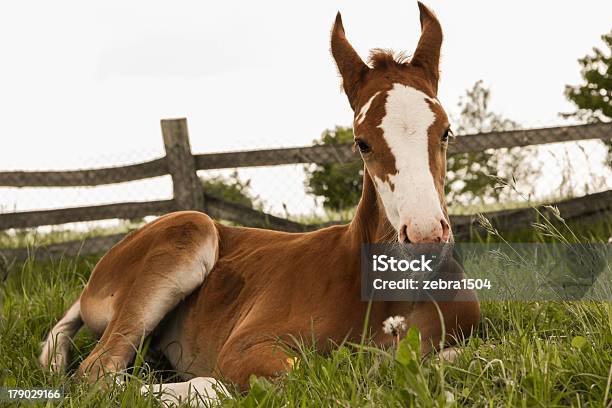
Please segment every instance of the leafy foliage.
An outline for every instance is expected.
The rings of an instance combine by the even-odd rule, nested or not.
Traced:
[[[313,171],[306,167],[307,178],[305,183],[307,192],[316,196],[323,197],[323,204],[326,209],[337,211],[345,211],[355,206],[358,202],[361,195],[363,172],[363,164],[360,160],[356,162],[341,164],[337,163],[324,165],[317,165]],[[345,143],[349,143],[353,141],[353,130],[348,127],[337,127],[333,130],[325,130],[320,139],[314,142],[315,144],[332,145]]]
[[[607,54],[603,51],[596,47],[593,48],[593,53],[577,60],[581,66],[581,75],[584,83],[578,85],[566,85],[565,94],[568,99],[575,104],[578,109],[575,112],[562,114],[563,117],[571,117],[590,122],[605,122],[612,119],[612,30],[610,33],[602,35],[602,39],[608,49]],[[608,165],[612,167],[612,141],[607,141],[608,151]]]
[[[483,202],[487,198],[498,199],[501,191],[495,188],[496,184],[496,177],[502,176],[500,169],[503,163],[511,163],[512,161],[502,160],[498,151],[484,151],[449,155],[447,159],[447,172],[446,193],[448,201],[466,203],[476,200]],[[481,80],[475,83],[471,89],[467,90],[465,96],[460,99],[458,106],[460,110],[459,118],[455,121],[454,128],[455,133],[468,135],[463,137],[468,137],[472,134],[496,131],[505,131],[519,129],[519,124],[511,120],[504,118],[499,114],[490,111],[489,105],[491,93]]]
[[[254,208],[260,206],[259,200],[257,197],[253,196],[250,190],[250,180],[244,181],[240,179],[237,171],[236,170],[228,177],[218,176],[207,178],[201,178],[201,182],[205,193],[232,203],[241,205],[250,208]]]

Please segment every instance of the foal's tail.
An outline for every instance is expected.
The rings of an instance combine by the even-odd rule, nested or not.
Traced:
[[[42,366],[57,373],[62,373],[66,371],[71,340],[83,324],[80,311],[80,298],[67,310],[64,316],[50,331],[46,339],[42,344],[42,350],[39,361]]]

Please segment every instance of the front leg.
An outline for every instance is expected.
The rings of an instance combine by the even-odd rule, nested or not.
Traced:
[[[445,336],[442,347],[453,345],[460,339],[470,336],[472,332],[477,326],[480,316],[480,307],[475,295],[472,291],[465,291],[462,295],[462,299],[468,299],[473,298],[473,300],[459,301],[448,301],[435,303],[431,302],[421,302],[417,303],[407,319],[409,326],[414,326],[419,329],[422,339],[421,346],[423,355],[440,348],[443,332]],[[439,319],[441,314],[443,320]]]
[[[260,377],[273,378],[281,375],[289,371],[291,367],[291,363],[288,356],[277,341],[271,340],[259,340],[257,343],[251,344],[257,338],[261,339],[261,335],[255,335],[251,336],[242,336],[239,338],[230,339],[223,348],[220,354],[218,365],[219,372],[224,378],[236,384],[243,393],[249,390],[249,379],[252,374]]]
[[[433,350],[441,349],[440,357],[447,360],[454,360],[458,354],[457,349],[450,347],[462,339],[469,337],[476,328],[480,318],[480,305],[475,291],[467,289],[459,289],[454,292],[452,300],[433,302],[435,301],[417,302],[407,317],[408,325],[418,327],[422,337],[421,346],[423,355],[429,354]],[[453,258],[445,270],[444,278],[452,280],[462,279],[466,276],[461,264]]]

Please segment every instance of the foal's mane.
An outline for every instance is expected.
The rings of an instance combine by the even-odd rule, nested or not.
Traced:
[[[400,52],[396,52],[390,49],[375,48],[371,50],[369,55],[368,62],[371,67],[375,69],[386,69],[394,67],[398,68],[409,62],[410,58],[404,51]]]

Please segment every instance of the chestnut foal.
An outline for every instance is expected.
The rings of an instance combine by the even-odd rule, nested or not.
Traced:
[[[167,214],[128,235],[99,261],[80,297],[47,336],[39,362],[60,372],[66,369],[70,339],[84,323],[102,338],[78,370],[94,382],[104,373],[115,373],[126,368],[134,357],[136,347],[145,336],[151,336],[153,348],[163,352],[173,367],[191,381],[153,386],[153,390],[186,399],[190,389],[212,399],[224,387],[215,378],[229,380],[245,391],[250,375],[274,377],[290,369],[287,357],[276,341],[296,337],[313,341],[322,353],[344,340],[359,341],[369,304],[360,299],[360,252],[362,243],[398,242],[448,242],[452,237],[443,191],[449,122],[437,96],[442,31],[438,20],[430,10],[419,2],[422,33],[412,59],[396,59],[389,53],[375,49],[366,65],[347,41],[339,13],[331,32],[331,50],[343,80],[343,86],[354,114],[355,143],[364,161],[363,193],[354,218],[348,225],[335,226],[308,233],[289,233],[221,225],[202,213],[187,211]],[[423,338],[423,353],[470,332],[479,319],[479,305],[473,292],[459,294],[467,302],[373,302],[368,327],[376,344],[385,345],[394,339],[382,332],[383,321],[390,316],[403,316],[408,326],[417,326]],[[443,331],[439,316],[443,316],[446,339],[441,339]]]

